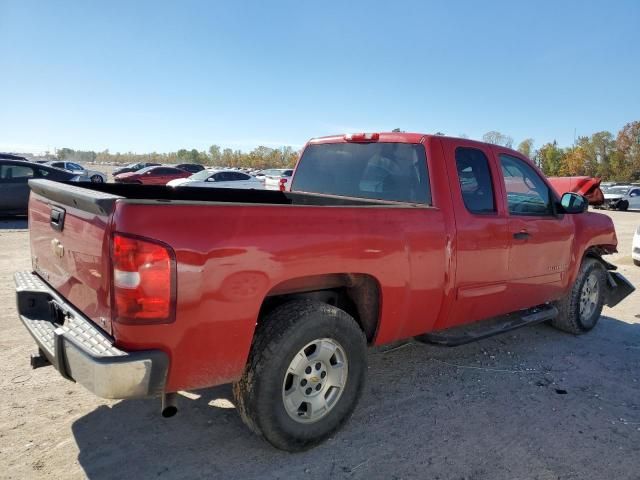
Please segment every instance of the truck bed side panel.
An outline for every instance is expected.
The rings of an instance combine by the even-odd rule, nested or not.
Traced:
[[[175,249],[177,261],[177,316],[174,324],[137,326],[114,324],[114,335],[119,346],[128,349],[159,348],[171,353],[178,361],[171,362],[168,390],[211,386],[237,379],[245,366],[260,308],[265,296],[283,282],[310,276],[338,273],[368,274],[379,282],[381,289],[381,320],[375,343],[383,343],[425,332],[434,324],[442,304],[445,278],[445,228],[442,212],[436,208],[268,206],[234,206],[143,204],[118,202],[114,216],[115,230],[152,238],[168,243]]]

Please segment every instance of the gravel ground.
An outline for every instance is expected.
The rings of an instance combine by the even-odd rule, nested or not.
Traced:
[[[107,401],[96,398],[79,386],[66,381],[50,368],[31,370],[27,360],[35,345],[16,317],[12,272],[29,268],[28,234],[25,221],[0,220],[0,300],[6,307],[0,313],[0,377],[2,397],[0,404],[0,478],[9,478],[293,478],[559,479],[640,479],[640,295],[638,291],[614,309],[606,309],[597,328],[587,336],[573,337],[542,324],[461,347],[449,348],[410,343],[370,350],[368,385],[351,421],[328,442],[309,452],[291,455],[273,449],[246,430],[230,403],[230,390],[227,386],[204,390],[181,397],[179,414],[170,420],[159,417],[159,401]],[[630,248],[633,231],[640,223],[640,212],[610,212],[618,232],[621,253],[608,258],[635,284],[640,286],[640,269],[631,263]]]

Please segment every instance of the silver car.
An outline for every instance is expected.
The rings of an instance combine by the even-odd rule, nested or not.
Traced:
[[[603,188],[605,202],[603,206],[608,209],[615,209],[624,211],[630,208],[635,209],[640,209],[640,186],[626,185],[617,185]]]
[[[263,184],[257,179],[249,175],[236,170],[226,169],[206,169],[194,174],[189,177],[172,180],[167,183],[167,186],[174,187],[183,187],[181,186],[196,187],[225,188],[252,189],[263,189]]]
[[[91,182],[96,183],[104,183],[107,181],[107,177],[105,174],[98,171],[88,170],[78,163],[65,161],[51,161],[46,164],[54,167],[63,169],[71,172],[77,175],[83,176],[89,178]]]

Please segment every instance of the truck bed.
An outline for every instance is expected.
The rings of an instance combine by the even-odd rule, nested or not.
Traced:
[[[446,274],[450,260],[446,250],[447,230],[441,209],[425,205],[314,194],[270,191],[197,188],[179,188],[118,184],[65,184],[33,180],[29,211],[33,270],[69,304],[111,337],[116,347],[128,351],[156,349],[181,357],[182,361],[170,364],[167,391],[216,385],[237,379],[244,367],[256,323],[265,299],[310,289],[355,288],[360,295],[386,299],[369,311],[372,328],[367,337],[373,343],[382,343],[432,330],[443,300],[444,285],[454,280]],[[155,241],[171,247],[176,263],[176,316],[173,324],[133,325],[113,321],[112,238],[118,234]],[[379,315],[396,319],[376,329]],[[56,225],[57,212],[64,212],[63,226]]]

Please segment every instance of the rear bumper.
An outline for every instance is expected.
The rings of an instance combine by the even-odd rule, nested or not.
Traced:
[[[169,362],[168,357],[164,352],[157,350],[126,352],[115,347],[111,338],[61,297],[35,274],[28,272],[19,272],[14,275],[16,287],[17,310],[21,320],[34,339],[40,351],[58,371],[64,377],[80,384],[99,397],[113,399],[138,398],[161,395],[164,391]]]

